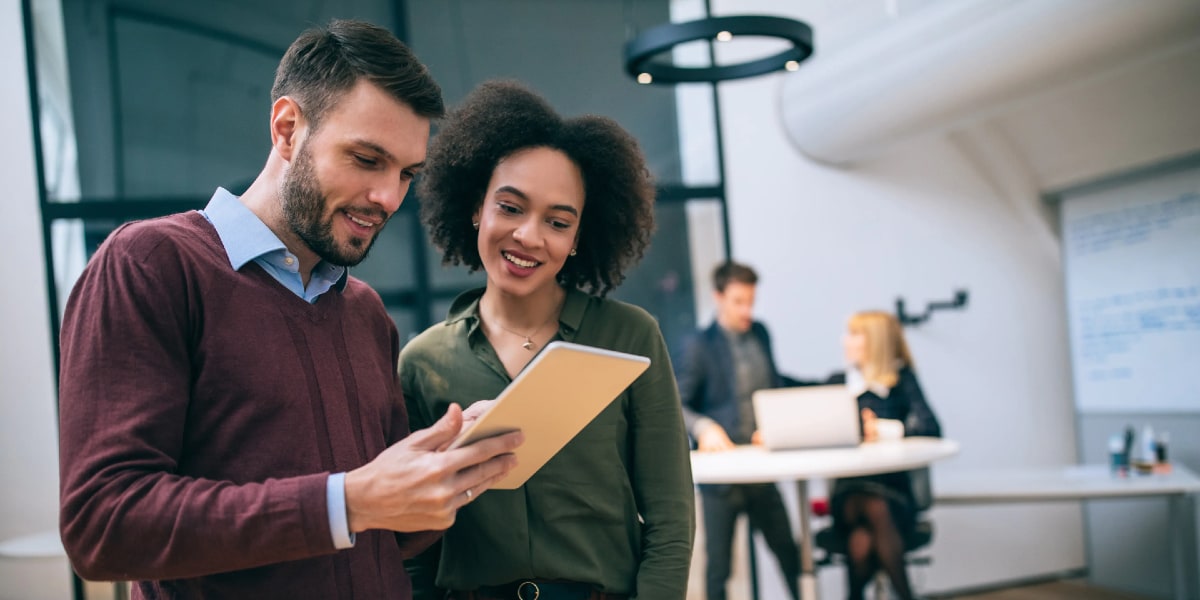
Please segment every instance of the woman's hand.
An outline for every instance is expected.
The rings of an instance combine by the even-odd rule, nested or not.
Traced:
[[[872,442],[877,441],[879,437],[877,423],[877,415],[871,410],[864,407],[861,411],[861,416],[863,432],[863,438],[864,442]]]
[[[462,430],[464,431],[485,414],[493,408],[497,401],[495,400],[480,400],[473,403],[462,412]]]

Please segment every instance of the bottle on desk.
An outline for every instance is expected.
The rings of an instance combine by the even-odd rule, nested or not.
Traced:
[[[1167,459],[1166,443],[1169,438],[1165,435],[1160,436],[1156,435],[1152,427],[1148,423],[1143,429],[1139,445],[1138,455],[1133,464],[1138,473],[1165,473],[1170,471],[1170,465]]]
[[[1168,454],[1167,450],[1169,442],[1169,433],[1164,431],[1158,434],[1155,441],[1156,461],[1153,470],[1154,473],[1171,473],[1171,464],[1168,459]]]
[[[1110,465],[1111,471],[1114,475],[1123,477],[1128,475],[1129,471],[1129,457],[1126,448],[1124,437],[1120,433],[1111,435],[1109,442]]]

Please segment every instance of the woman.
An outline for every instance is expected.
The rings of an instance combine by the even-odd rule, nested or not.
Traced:
[[[421,187],[422,218],[446,262],[486,271],[486,287],[464,293],[455,300],[444,323],[433,326],[409,343],[400,356],[400,374],[414,430],[434,423],[453,402],[465,407],[482,398],[494,398],[549,341],[558,339],[651,357],[651,367],[518,490],[489,490],[459,510],[456,522],[438,546],[408,564],[418,598],[450,598],[480,600],[542,597],[684,599],[694,526],[693,491],[686,435],[668,353],[654,318],[640,308],[604,298],[645,250],[653,228],[653,185],[635,140],[611,120],[599,117],[561,118],[540,97],[512,82],[491,82],[475,90],[443,124],[430,149]],[[570,390],[564,390],[560,402],[571,402]]]
[[[898,594],[903,599],[913,598],[904,563],[904,539],[911,534],[916,522],[916,506],[908,472],[898,472],[871,476],[839,479],[833,486],[832,505],[835,527],[847,536],[849,596],[852,600],[863,598],[864,588],[877,569],[883,568]],[[877,419],[893,419],[903,423],[905,436],[941,436],[940,425],[926,402],[913,370],[913,363],[899,323],[892,314],[876,311],[855,313],[850,319],[843,343],[849,371],[846,375],[846,385],[857,391],[865,441],[875,441],[878,436]]]

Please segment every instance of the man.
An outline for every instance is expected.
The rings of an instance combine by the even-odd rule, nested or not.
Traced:
[[[272,147],[264,169],[241,198],[219,188],[204,210],[125,225],[112,233],[84,271],[69,300],[62,330],[61,399],[61,534],[71,562],[86,579],[137,580],[135,598],[410,598],[411,589],[401,561],[429,545],[454,520],[456,511],[512,468],[520,433],[451,451],[445,449],[462,427],[464,414],[454,409],[431,428],[411,436],[397,376],[399,337],[377,294],[345,270],[360,261],[403,198],[425,157],[431,119],[444,113],[440,89],[410,51],[386,30],[361,22],[335,21],[328,28],[306,31],[289,48],[277,69],[269,125]]]
[[[752,314],[758,276],[750,267],[731,261],[718,266],[713,273],[714,297],[718,311],[715,322],[709,327],[696,333],[687,343],[682,359],[676,368],[686,425],[701,452],[723,451],[754,441],[756,430],[751,395],[758,389],[780,387],[783,381],[775,366],[768,333],[762,324],[754,321]],[[735,523],[739,514],[747,514],[752,528],[761,532],[777,558],[793,598],[798,598],[800,567],[799,555],[780,494],[774,484],[749,484],[745,485],[700,485],[707,556],[706,575],[707,599],[724,600],[731,566],[731,552]]]

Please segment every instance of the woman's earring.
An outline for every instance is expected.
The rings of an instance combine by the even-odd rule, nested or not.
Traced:
[[[474,221],[473,220],[472,225],[475,230],[478,230],[480,225],[480,222],[476,221]]]
[[[569,256],[576,256],[577,253],[575,248],[572,248],[569,253]]]

